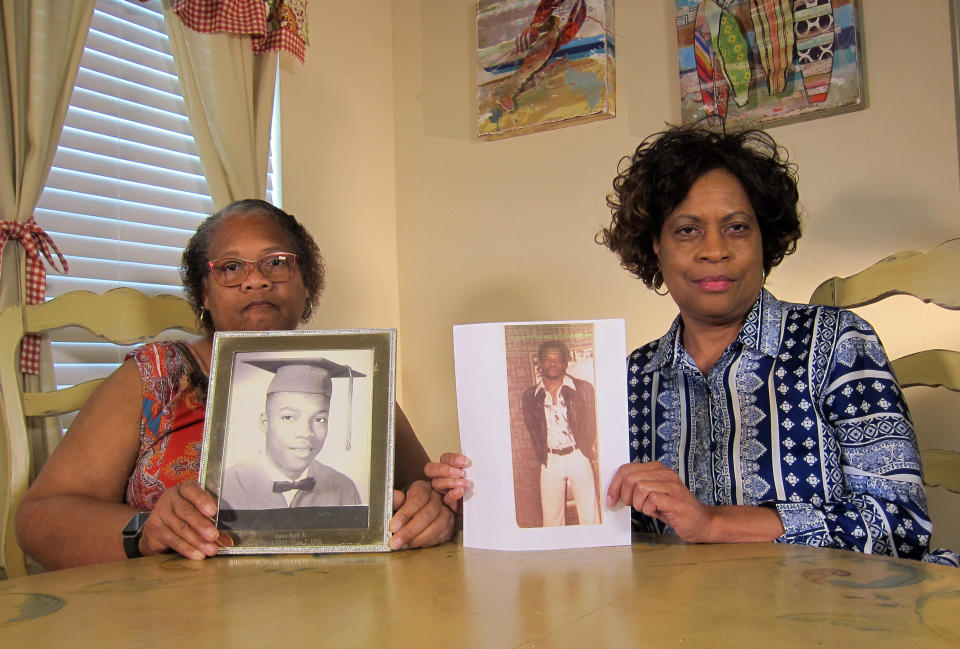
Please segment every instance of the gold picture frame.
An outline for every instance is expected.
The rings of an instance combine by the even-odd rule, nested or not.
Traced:
[[[200,469],[200,484],[218,500],[217,527],[230,535],[234,546],[221,548],[220,554],[320,553],[389,551],[393,483],[396,332],[391,329],[242,332],[215,333]]]

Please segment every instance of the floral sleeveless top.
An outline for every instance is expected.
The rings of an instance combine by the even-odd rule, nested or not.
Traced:
[[[185,344],[180,342],[161,342],[143,345],[128,354],[137,364],[143,387],[143,409],[140,426],[140,447],[137,459],[127,485],[125,499],[126,503],[143,510],[152,510],[161,494],[168,488],[189,480],[198,480],[205,409],[207,378]]]

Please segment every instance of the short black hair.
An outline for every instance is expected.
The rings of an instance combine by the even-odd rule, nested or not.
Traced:
[[[785,151],[764,131],[751,130],[730,134],[712,131],[697,125],[683,127],[675,126],[645,138],[632,155],[622,159],[607,202],[612,214],[612,222],[597,234],[596,241],[619,256],[621,265],[651,288],[659,288],[663,282],[653,244],[659,237],[665,220],[686,197],[692,185],[707,172],[724,168],[740,182],[755,212],[762,236],[763,270],[767,273],[795,250],[801,231],[796,170]]]
[[[197,316],[203,330],[211,334],[214,330],[212,318],[203,309],[203,282],[209,271],[209,244],[220,223],[230,216],[252,214],[264,214],[283,228],[290,237],[292,250],[287,251],[297,255],[297,262],[308,296],[302,316],[304,322],[309,319],[325,286],[325,275],[324,260],[314,239],[301,223],[292,215],[263,200],[245,199],[233,202],[203,221],[188,242],[181,258],[180,273],[186,297]]]
[[[563,359],[565,363],[568,363],[570,358],[570,353],[568,348],[565,343],[560,340],[546,340],[540,344],[537,354],[538,358],[542,361],[547,353],[551,351],[555,351],[559,353]]]

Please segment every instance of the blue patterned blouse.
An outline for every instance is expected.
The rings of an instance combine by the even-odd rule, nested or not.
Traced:
[[[764,505],[776,507],[786,532],[776,541],[838,548],[921,559],[926,554],[932,529],[922,482],[918,448],[910,415],[879,339],[869,324],[853,313],[830,307],[785,303],[763,290],[738,336],[705,378],[681,343],[679,316],[665,336],[634,351],[627,360],[631,458],[635,462],[658,460],[675,471],[698,499],[707,504]],[[667,532],[665,524],[634,512],[636,524],[645,531]]]

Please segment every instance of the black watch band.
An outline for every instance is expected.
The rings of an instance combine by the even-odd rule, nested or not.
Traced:
[[[149,512],[136,512],[131,518],[122,531],[123,547],[127,558],[135,558],[143,556],[139,549],[139,542],[143,532],[143,528],[150,514]]]

